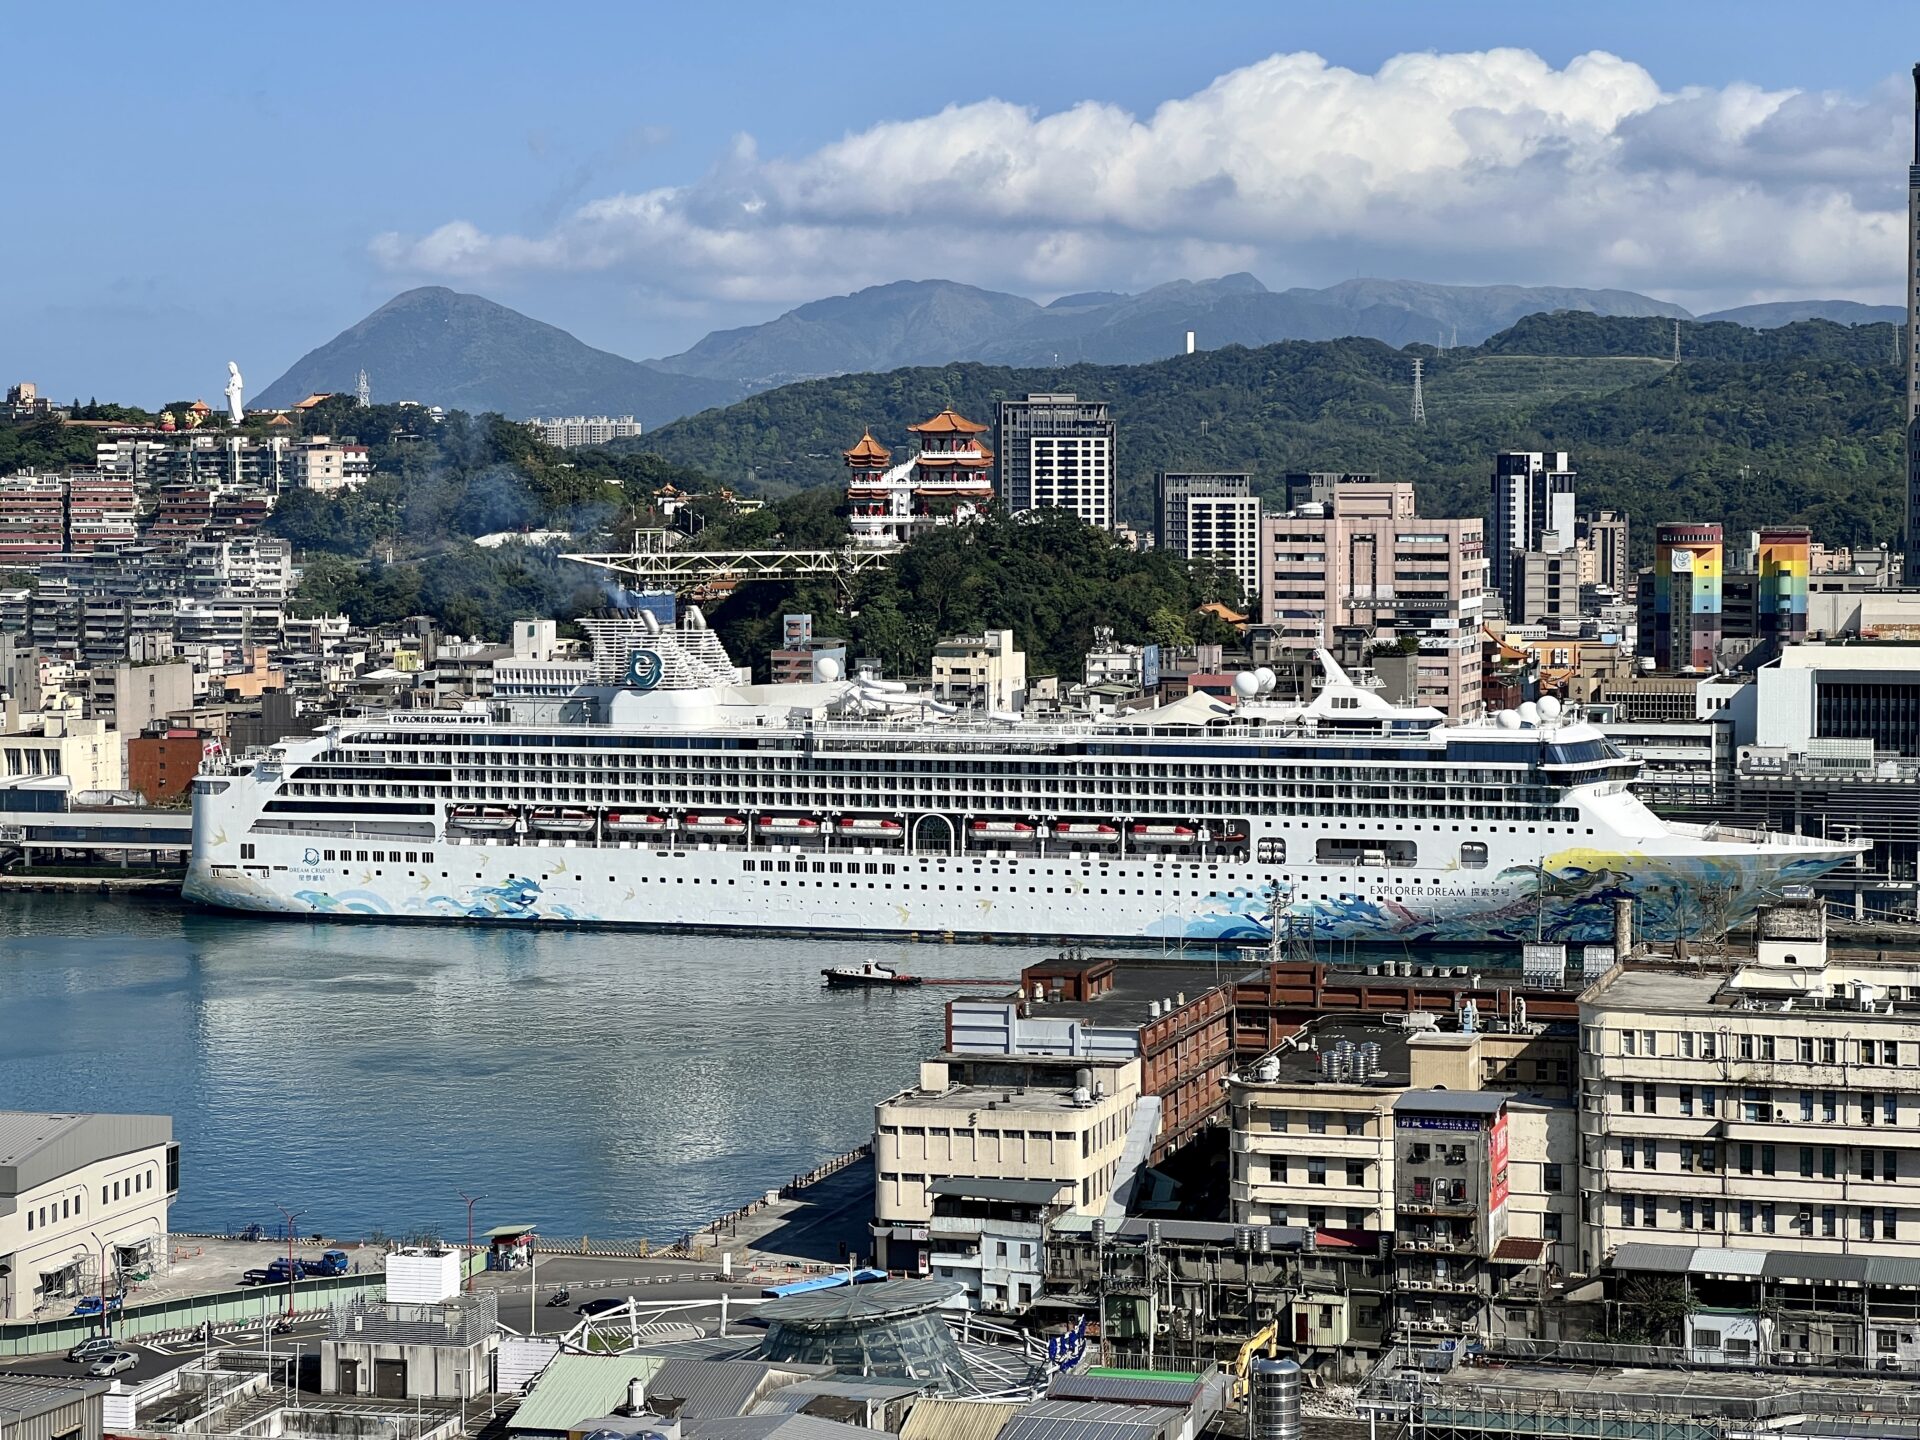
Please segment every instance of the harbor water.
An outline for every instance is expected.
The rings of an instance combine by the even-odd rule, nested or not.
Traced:
[[[195,912],[170,899],[0,893],[0,1108],[170,1113],[183,1148],[183,1183],[173,1222],[183,1232],[279,1225],[278,1204],[299,1212],[299,1229],[333,1236],[465,1234],[464,1192],[484,1194],[476,1224],[534,1222],[553,1237],[670,1240],[870,1137],[874,1102],[916,1081],[918,1062],[941,1049],[946,986],[872,993],[823,990],[820,968],[876,958],[918,975],[1013,977],[1047,949],[615,932],[311,923]]]

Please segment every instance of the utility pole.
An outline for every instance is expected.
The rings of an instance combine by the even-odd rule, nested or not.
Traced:
[[[1423,392],[1423,358],[1415,357],[1412,362],[1413,368],[1413,385],[1411,411],[1411,417],[1414,424],[1426,424],[1426,415]]]
[[[467,1241],[466,1250],[463,1260],[463,1281],[462,1290],[471,1292],[471,1262],[474,1246],[473,1221],[474,1208],[479,1201],[485,1198],[484,1194],[470,1195],[463,1191],[457,1192],[466,1204],[467,1218]]]

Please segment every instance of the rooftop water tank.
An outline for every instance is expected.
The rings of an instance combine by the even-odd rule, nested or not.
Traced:
[[[1250,1367],[1249,1408],[1249,1440],[1300,1440],[1302,1433],[1301,1404],[1301,1371],[1297,1363],[1288,1359],[1255,1358]]]

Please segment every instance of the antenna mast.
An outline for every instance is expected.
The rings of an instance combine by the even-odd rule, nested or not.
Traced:
[[[1418,425],[1426,423],[1426,413],[1423,392],[1423,358],[1415,357],[1412,362],[1413,368],[1413,384],[1411,408],[1411,420]]]

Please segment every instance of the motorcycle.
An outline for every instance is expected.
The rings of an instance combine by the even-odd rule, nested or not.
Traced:
[[[547,1308],[552,1308],[564,1306],[570,1301],[570,1290],[563,1288],[554,1293],[546,1303]]]

